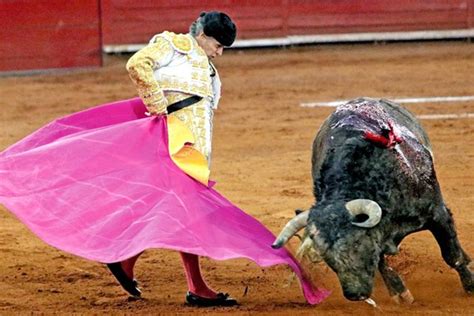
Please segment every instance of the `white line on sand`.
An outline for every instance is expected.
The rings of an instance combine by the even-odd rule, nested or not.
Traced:
[[[386,98],[397,103],[422,103],[457,102],[465,102],[474,101],[474,96],[447,96],[443,97],[431,97],[409,98]],[[300,103],[300,106],[305,107],[335,107],[341,104],[348,102],[350,100],[336,100],[338,101],[324,102],[316,102]]]
[[[474,101],[474,96],[447,96],[445,97],[434,97],[412,98],[399,98],[389,99],[397,103],[424,103],[447,102],[465,102]],[[436,114],[432,114],[418,115],[417,118],[421,120],[451,119],[466,119],[474,118],[474,113],[468,113],[458,113]],[[336,100],[338,101],[324,102],[320,102],[300,103],[300,106],[305,107],[335,107],[339,105],[344,104],[350,100]]]
[[[421,120],[427,120],[446,119],[459,119],[474,118],[474,113],[450,113],[448,114],[433,114],[421,115],[417,115],[417,118]]]

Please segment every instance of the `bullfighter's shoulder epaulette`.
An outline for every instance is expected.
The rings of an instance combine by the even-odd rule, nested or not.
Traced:
[[[160,34],[160,35],[169,41],[173,48],[180,53],[184,54],[188,54],[192,51],[193,47],[193,40],[191,39],[191,35],[187,34],[178,34],[171,32],[166,31]]]

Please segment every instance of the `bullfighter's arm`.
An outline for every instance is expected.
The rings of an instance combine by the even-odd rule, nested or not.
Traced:
[[[170,43],[161,37],[157,36],[154,42],[149,44],[131,57],[127,63],[126,67],[130,77],[137,88],[138,94],[146,106],[149,113],[152,114],[166,114],[168,110],[166,110],[168,103],[165,97],[162,89],[154,76],[154,71],[158,68],[166,65],[171,61],[174,51]]]

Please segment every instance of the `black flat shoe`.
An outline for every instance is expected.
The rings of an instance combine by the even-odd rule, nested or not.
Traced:
[[[218,293],[216,298],[207,298],[199,296],[189,291],[186,294],[186,301],[188,305],[201,307],[224,306],[234,306],[238,305],[237,301],[229,296],[229,294],[225,293]]]
[[[125,291],[126,291],[132,296],[138,298],[141,296],[141,291],[139,290],[137,281],[128,277],[122,268],[120,262],[115,262],[117,263],[113,263],[107,264],[107,266],[117,280]]]

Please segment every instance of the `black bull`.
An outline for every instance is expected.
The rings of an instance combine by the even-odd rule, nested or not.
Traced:
[[[322,125],[313,144],[312,173],[316,203],[307,211],[300,213],[287,224],[273,245],[274,249],[282,246],[300,229],[306,226],[303,245],[319,255],[337,274],[345,297],[351,300],[367,300],[372,293],[374,274],[378,267],[391,296],[397,301],[411,302],[413,298],[398,274],[386,264],[385,255],[395,254],[402,239],[413,232],[429,230],[437,240],[444,260],[458,272],[464,289],[468,292],[474,291],[473,273],[469,266],[471,260],[461,247],[457,237],[452,215],[444,203],[434,169],[430,143],[426,134],[412,114],[400,106],[389,101],[361,98],[340,106]]]

